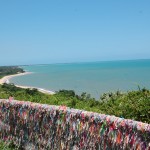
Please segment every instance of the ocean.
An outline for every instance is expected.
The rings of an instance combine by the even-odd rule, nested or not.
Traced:
[[[10,79],[10,82],[19,85],[29,86],[41,88],[53,91],[57,91],[61,89],[74,90],[78,94],[85,92],[89,94],[97,99],[99,98],[101,94],[108,92],[114,92],[118,90],[122,91],[137,90],[139,85],[141,89],[142,88],[150,88],[150,60],[127,60],[123,61],[105,61],[101,62],[79,63],[58,64],[38,65],[20,66],[25,70],[34,73],[26,75],[14,77]]]

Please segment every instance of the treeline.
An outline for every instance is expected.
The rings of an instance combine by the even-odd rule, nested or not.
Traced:
[[[5,77],[3,76],[11,75],[19,73],[21,73],[26,72],[21,68],[20,68],[17,66],[0,66],[0,78]]]
[[[10,84],[2,84],[4,85],[0,85],[0,98],[8,99],[11,95],[14,99],[19,100],[25,100],[40,103],[54,105],[66,105],[67,107],[85,110],[95,112],[112,115],[114,115],[118,117],[122,117],[127,119],[131,119],[148,123],[150,123],[150,91],[144,88],[145,89],[139,89],[136,91],[131,91],[124,93],[118,91],[114,93],[105,93],[97,100],[93,98],[91,98],[90,94],[84,93],[80,94],[82,95],[78,95],[72,90],[61,90],[57,92],[53,95],[44,94],[40,92],[36,89],[24,89],[14,86],[16,85]]]

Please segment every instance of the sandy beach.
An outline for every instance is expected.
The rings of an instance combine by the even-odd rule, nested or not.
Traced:
[[[3,83],[9,82],[10,79],[17,76],[21,76],[25,75],[32,74],[32,72],[23,72],[25,73],[20,73],[12,75],[9,75],[4,77],[0,79],[0,84],[5,84]],[[24,88],[25,89],[30,88],[31,89],[35,88],[39,91],[46,94],[51,94],[49,95],[55,94],[55,92],[47,90],[40,88],[28,86],[17,85],[15,84],[16,87]]]
[[[23,72],[25,73],[20,73],[12,75],[9,75],[4,77],[0,79],[0,84],[6,83],[5,82],[13,77],[25,75],[33,73],[31,72]]]
[[[25,89],[29,88],[30,89],[34,89],[35,88],[39,91],[46,94],[51,94],[49,95],[55,94],[55,92],[47,90],[40,88],[28,86],[14,85],[17,87],[24,88]]]

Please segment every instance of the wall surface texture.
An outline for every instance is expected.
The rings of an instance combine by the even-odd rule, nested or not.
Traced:
[[[95,150],[133,150],[149,150],[150,146],[150,124],[135,121],[102,114],[101,114],[74,109],[71,109],[64,106],[55,106],[43,104],[39,104],[30,102],[22,101],[10,100],[6,100],[0,99],[0,139],[7,141],[13,141],[16,145],[24,147],[32,147],[32,149],[39,150],[45,149],[48,150]]]

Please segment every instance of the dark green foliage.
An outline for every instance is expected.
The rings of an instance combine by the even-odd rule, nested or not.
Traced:
[[[17,149],[13,143],[9,142],[7,142],[7,143],[0,140],[0,150],[13,150]]]
[[[21,68],[20,68],[17,66],[0,66],[0,78],[5,77],[3,76],[11,75],[19,73],[21,73],[26,72]]]
[[[8,91],[11,92],[15,92],[21,89],[17,87],[13,84],[8,84],[4,83],[2,86],[3,89]]]
[[[67,96],[71,97],[69,96],[74,97],[75,96],[75,92],[72,90],[60,90],[60,91],[56,93],[62,95],[69,97]]]
[[[91,98],[89,94],[83,93],[80,95],[75,94],[75,92],[71,90],[61,90],[59,91],[54,95],[43,94],[35,89],[24,89],[17,87],[16,87],[12,84],[3,84],[5,85],[0,85],[0,98],[6,98],[6,99],[12,96],[17,100],[24,100],[41,103],[45,104],[56,105],[65,105],[72,108],[81,109],[89,111],[101,113],[105,114],[114,115],[119,117],[123,117],[127,119],[131,119],[144,122],[150,123],[150,91],[144,88],[137,91],[132,91],[124,93],[119,92],[118,90],[116,93],[105,93],[101,96],[99,100],[95,100],[94,98]]]
[[[34,95],[38,94],[38,90],[34,88],[35,89],[31,89],[27,88],[26,90],[25,88],[25,92],[30,95]]]
[[[76,99],[74,97],[71,101],[71,103],[70,107],[73,108],[76,106]]]
[[[92,99],[90,94],[88,94],[85,92],[83,92],[80,97],[82,100],[91,100]]]
[[[115,93],[110,95],[111,94],[104,94],[101,98],[101,110],[107,114],[114,115],[119,117],[123,117],[129,119],[133,119],[139,121],[150,123],[150,91],[146,89],[141,89],[137,91],[133,91],[122,94]]]

